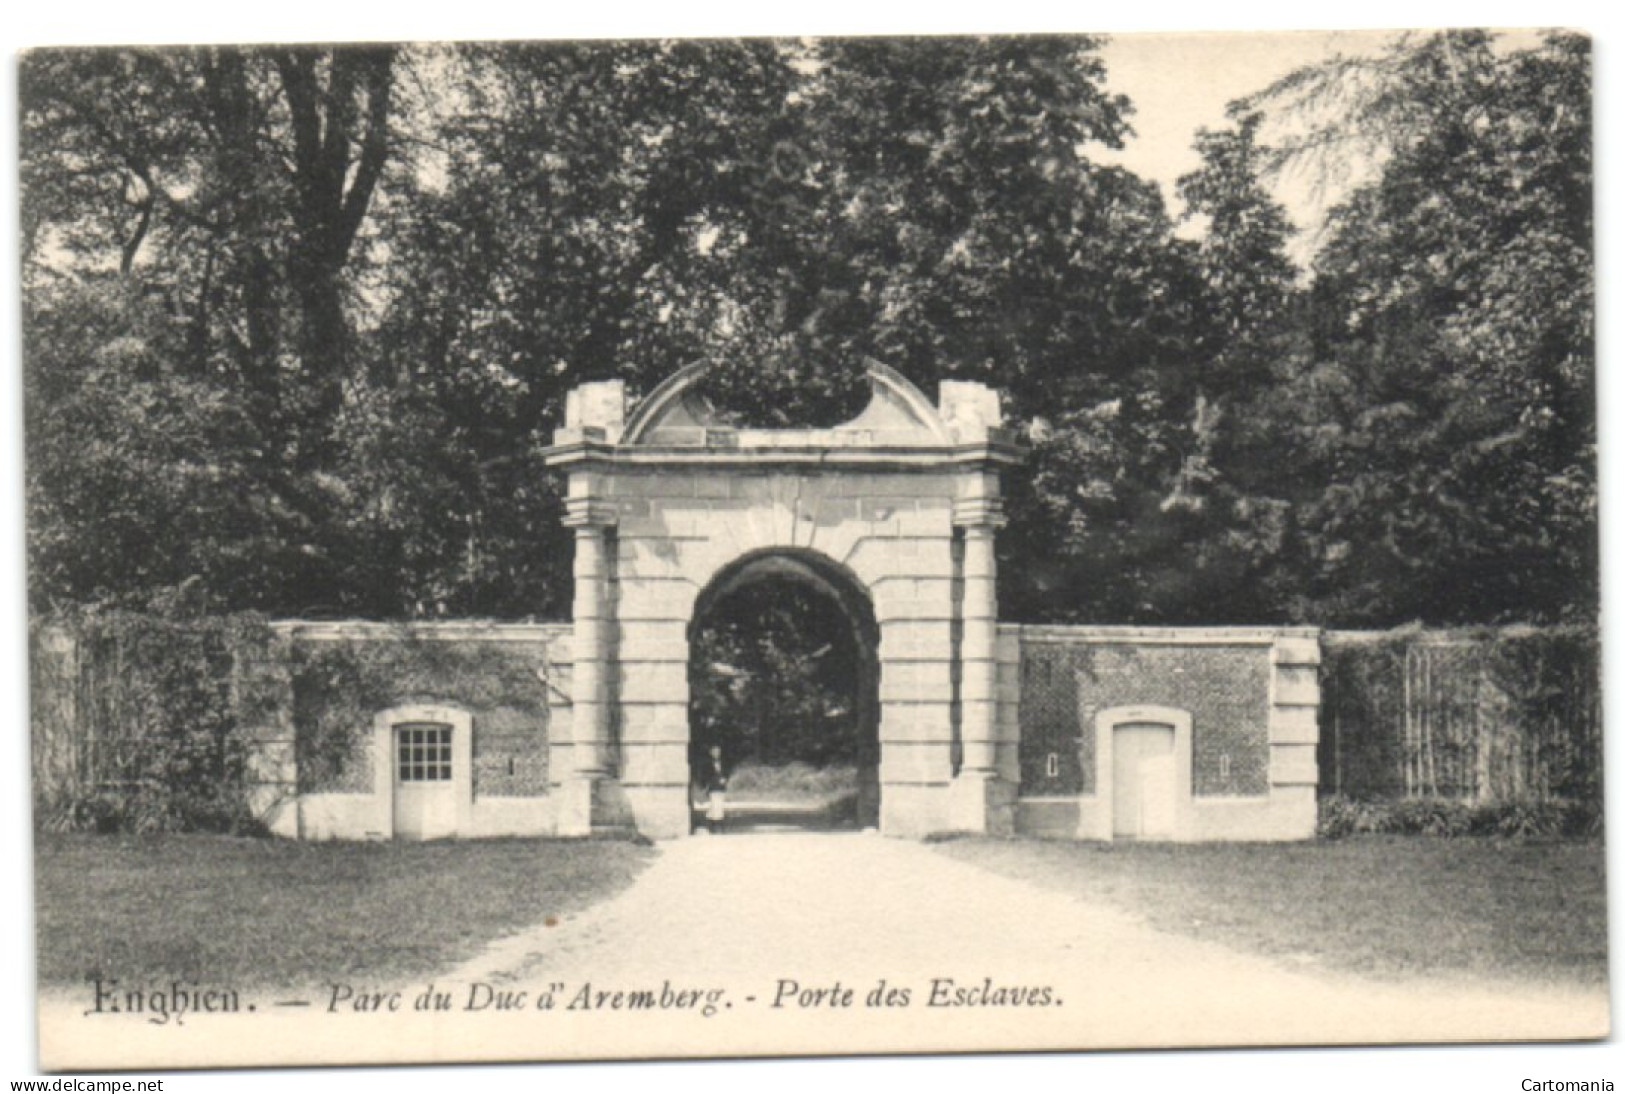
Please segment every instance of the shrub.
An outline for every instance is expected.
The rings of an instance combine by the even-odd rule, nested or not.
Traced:
[[[1403,834],[1455,837],[1468,834],[1472,828],[1472,809],[1465,803],[1448,799],[1420,798],[1396,802],[1390,807],[1391,831]]]
[[[1567,803],[1564,834],[1572,837],[1601,839],[1604,835],[1604,812],[1600,801],[1588,798]]]
[[[1500,811],[1495,830],[1495,835],[1518,838],[1550,837],[1562,834],[1565,827],[1565,808],[1561,802],[1517,802]]]
[[[1488,804],[1475,811],[1475,831],[1485,835],[1507,838],[1593,838],[1602,835],[1602,811],[1594,802],[1587,800],[1515,800]]]
[[[157,783],[128,787],[99,787],[53,795],[43,803],[35,823],[44,831],[149,834],[179,832],[208,832],[244,836],[268,836],[266,826],[249,810],[246,793],[230,798],[221,795],[206,798]]]
[[[851,794],[859,779],[857,768],[849,764],[835,764],[819,767],[797,761],[786,764],[771,765],[754,762],[741,763],[732,773],[729,783],[729,793],[739,798],[756,797],[775,800],[813,802],[832,802]]]
[[[1356,834],[1375,834],[1389,831],[1391,823],[1388,810],[1383,804],[1354,800],[1341,795],[1331,795],[1320,800],[1317,833],[1323,838],[1334,839]]]
[[[113,795],[105,791],[92,788],[87,790],[73,789],[49,795],[37,805],[36,824],[45,831],[62,832],[92,831],[103,833],[117,832],[122,829],[145,830],[146,823],[133,817],[127,807]]]
[[[1323,839],[1335,839],[1353,835],[1386,833],[1451,838],[1469,835],[1505,839],[1596,838],[1604,833],[1601,807],[1589,800],[1515,800],[1474,805],[1451,799],[1423,798],[1388,801],[1364,801],[1333,794],[1320,800],[1317,833]]]

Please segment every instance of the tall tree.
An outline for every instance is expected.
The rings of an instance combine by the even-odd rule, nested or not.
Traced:
[[[1291,585],[1294,509],[1303,500],[1295,479],[1282,473],[1288,451],[1279,422],[1295,412],[1281,397],[1308,361],[1301,273],[1288,255],[1294,227],[1264,182],[1272,151],[1260,143],[1261,115],[1234,109],[1227,129],[1198,131],[1195,144],[1202,165],[1177,182],[1187,220],[1201,224],[1192,259],[1196,272],[1190,373],[1197,390],[1173,488],[1161,499],[1160,510],[1179,521],[1185,565],[1172,571],[1179,583],[1169,591],[1185,619],[1259,620],[1280,618],[1284,596]]]
[[[462,478],[465,508],[446,512],[445,549],[459,540],[449,522],[481,527],[485,563],[529,570],[531,604],[563,604],[566,574],[517,563],[557,523],[551,497],[533,493],[523,509],[509,502],[508,473],[534,474],[534,457],[514,457],[513,434],[557,419],[564,390],[585,379],[619,375],[644,392],[679,365],[704,357],[717,362],[707,390],[722,411],[763,424],[831,424],[861,408],[863,359],[872,356],[897,366],[929,389],[941,378],[975,377],[1001,385],[1018,422],[1074,413],[1132,394],[1130,418],[1185,419],[1192,391],[1180,366],[1190,311],[1178,286],[1192,275],[1153,188],[1121,171],[1092,165],[1083,151],[1122,139],[1124,102],[1106,92],[1092,39],[582,44],[461,50],[455,70],[466,107],[444,127],[445,178],[403,226],[385,354],[394,363],[378,381],[421,406],[451,446],[477,448],[482,472]],[[1133,466],[1134,476],[1167,475],[1167,448]],[[1016,504],[1018,520],[1041,518],[1037,506]],[[452,552],[441,550],[443,574],[462,566]],[[1071,513],[1065,491],[1049,500]]]
[[[558,483],[538,457],[562,417],[564,394],[581,381],[619,377],[645,392],[682,364],[722,352],[743,319],[748,209],[756,202],[795,76],[787,47],[765,42],[624,42],[460,47],[441,58],[442,92],[455,105],[429,127],[434,169],[420,174],[409,200],[386,215],[393,257],[383,282],[390,306],[378,333],[376,361],[362,393],[368,412],[352,453],[355,475],[373,483],[354,519],[379,566],[377,611],[514,615],[563,613],[569,604],[569,544],[559,527]],[[394,432],[402,421],[415,428],[409,444]]]
[[[928,388],[941,378],[982,378],[1004,387],[1018,419],[1115,390],[1128,372],[1173,358],[1177,310],[1160,298],[1169,280],[1166,217],[1142,181],[1090,162],[1089,149],[1121,145],[1128,103],[1106,91],[1095,39],[1075,37],[836,40],[820,42],[794,98],[791,169],[778,171],[784,205],[792,214],[760,230],[771,265],[760,279],[768,306],[752,310],[753,323],[799,358],[851,374],[866,355],[885,360]]]
[[[227,390],[185,367],[185,331],[160,302],[130,291],[122,278],[104,277],[93,281],[42,288],[24,300],[24,318],[33,344],[24,359],[27,420],[25,439],[30,592],[37,611],[88,603],[140,607],[154,591],[192,583],[224,604],[259,605],[280,594],[280,575],[271,564],[282,550],[276,541],[261,539],[284,522],[274,499],[256,488],[259,431],[247,409]]]
[[[31,358],[52,359],[45,337],[62,326],[46,309],[80,300],[76,293],[47,294],[50,285],[91,282],[110,271],[125,283],[120,293],[161,303],[174,331],[161,339],[171,369],[206,382],[214,394],[239,401],[255,436],[242,442],[257,452],[255,490],[277,500],[235,531],[238,549],[257,549],[282,580],[256,583],[251,604],[285,611],[332,595],[336,584],[321,471],[333,460],[335,425],[350,372],[357,240],[391,154],[393,48],[209,48],[174,50],[55,50],[31,52],[21,64],[25,284],[39,305],[28,310],[24,350]],[[202,536],[181,506],[167,535],[177,540]],[[87,490],[94,476],[62,474],[56,490]],[[30,410],[43,409],[43,388],[29,391]],[[216,590],[236,600],[243,587]],[[43,542],[55,538],[34,519]]]
[[[1350,622],[1382,623],[1415,617],[1435,623],[1594,615],[1596,604],[1595,451],[1589,45],[1581,36],[1554,33],[1533,49],[1504,50],[1480,32],[1451,32],[1401,41],[1356,80],[1359,105],[1320,144],[1342,143],[1344,130],[1381,154],[1381,172],[1335,212],[1314,272],[1313,325],[1317,363],[1297,384],[1294,465],[1324,485],[1302,512],[1308,558],[1300,613]],[[1336,72],[1293,76],[1274,91],[1286,103]]]
[[[1091,161],[1095,150],[1121,145],[1129,104],[1106,90],[1095,39],[1055,37],[910,41],[836,40],[821,43],[798,101],[801,137],[784,254],[762,280],[771,306],[752,312],[798,366],[852,378],[870,355],[895,366],[929,391],[940,379],[981,379],[1003,390],[1008,417],[1035,439],[1034,474],[1014,483],[1011,533],[1004,538],[1007,609],[1043,617],[1100,618],[1120,604],[1143,602],[1150,576],[1100,583],[1101,555],[1142,563],[1166,542],[1138,521],[1165,489],[1193,393],[1185,372],[1191,268],[1153,187],[1127,173]],[[744,355],[729,376],[747,406],[795,406],[774,389],[803,381],[796,368],[763,375]]]
[[[1084,38],[579,43],[421,48],[38,51],[21,65],[31,557],[40,598],[129,600],[196,576],[229,605],[385,616],[562,614],[570,585],[556,484],[539,459],[567,391],[582,380],[624,377],[637,395],[689,360],[719,360],[708,391],[724,412],[765,424],[833,422],[858,408],[864,357],[894,364],[927,389],[946,377],[990,381],[1034,449],[1028,470],[1012,478],[1003,608],[1031,619],[1378,623],[1585,614],[1594,602],[1595,537],[1588,49],[1572,34],[1513,52],[1476,33],[1410,37],[1383,57],[1294,74],[1198,140],[1204,163],[1181,187],[1204,231],[1180,240],[1153,186],[1094,157],[1128,135],[1129,104],[1107,92],[1096,41]],[[1349,148],[1377,167],[1336,214],[1307,289],[1284,256],[1288,225],[1258,180],[1272,164]],[[1273,150],[1257,118],[1334,102],[1344,107]],[[106,529],[119,552],[89,549]]]

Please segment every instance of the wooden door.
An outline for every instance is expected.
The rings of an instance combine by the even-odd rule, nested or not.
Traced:
[[[1173,726],[1154,724],[1128,724],[1115,727],[1113,739],[1113,836],[1127,838],[1169,838],[1173,835],[1176,776]]]
[[[395,778],[393,816],[394,833],[397,838],[417,840],[439,838],[455,834],[456,814],[452,775],[452,726],[432,723],[409,723],[395,726]]]

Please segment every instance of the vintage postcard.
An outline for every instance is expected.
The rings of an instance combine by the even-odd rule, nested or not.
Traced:
[[[1599,602],[1591,40],[1578,31],[1452,31],[654,39],[30,49],[18,59],[24,441],[38,1065],[49,1072],[1186,1048],[1598,1041],[1610,1035]],[[1551,1078],[1612,1090],[1603,1071]]]

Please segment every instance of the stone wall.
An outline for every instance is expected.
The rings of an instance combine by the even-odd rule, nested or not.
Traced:
[[[377,717],[391,711],[453,711],[460,726],[457,831],[461,835],[558,833],[560,800],[579,745],[572,735],[573,626],[549,625],[301,623],[279,623],[230,658],[232,699],[255,752],[254,808],[282,835],[381,839],[392,834],[390,736]],[[1300,838],[1313,834],[1321,645],[1316,631],[1281,629],[1157,629],[1002,625],[993,644],[990,768],[998,783],[1021,796],[1007,807],[1017,830],[1069,838],[1111,838],[1109,764],[1103,754],[1114,716],[1186,726],[1178,839]],[[904,495],[899,485],[881,477],[842,477],[843,490],[872,489],[873,497],[843,496],[798,482],[794,496],[816,498],[825,520],[796,520],[765,536],[713,518],[676,543],[638,535],[668,512],[656,497],[614,537],[617,561],[611,595],[627,621],[616,627],[609,777],[627,793],[667,788],[687,811],[687,625],[704,583],[759,558],[781,559],[787,550],[815,553],[852,578],[854,597],[874,588],[883,808],[892,835],[960,830],[953,794],[976,742],[965,733],[966,676],[956,670],[962,590],[915,590],[917,582],[955,582],[951,525],[928,511],[957,504],[946,492]],[[61,669],[76,647],[58,636],[35,652],[35,789],[63,782],[64,757],[83,750],[74,706],[78,674]],[[658,540],[682,575],[646,581],[641,561]],[[877,497],[891,498],[902,517],[876,536]],[[693,483],[672,509],[716,502]],[[733,489],[787,492],[783,477]],[[941,551],[947,576],[919,563]],[[908,526],[936,535],[905,536]],[[770,546],[781,536],[797,547]]]
[[[653,790],[687,804],[687,626],[701,589],[719,572],[780,536],[855,573],[873,590],[880,631],[882,807],[891,834],[916,835],[954,829],[950,791],[965,745],[954,736],[952,589],[916,590],[917,582],[953,582],[953,562],[943,534],[952,494],[905,496],[897,483],[847,477],[834,484],[796,483],[796,497],[815,497],[821,519],[790,521],[769,536],[717,517],[694,521],[685,537],[670,534],[688,510],[729,501],[713,483],[687,482],[674,501],[638,496],[637,479],[621,480],[622,514],[611,595],[621,620],[613,677],[618,703],[612,752],[619,790],[633,800]],[[1316,632],[1302,629],[1050,627],[1002,625],[997,629],[994,767],[1000,781],[1018,791],[1012,822],[1019,831],[1071,838],[1110,838],[1110,789],[1102,785],[1100,718],[1115,710],[1172,710],[1189,715],[1188,808],[1182,805],[1176,839],[1280,839],[1312,836],[1315,801],[1319,642]],[[534,662],[549,705],[544,716],[510,706],[466,703],[472,722],[472,808],[469,834],[552,833],[557,825],[556,792],[569,771],[571,627],[444,624],[412,627],[412,639],[463,650],[500,649]],[[277,624],[277,652],[245,667],[243,687],[286,689],[289,699],[259,733],[265,754],[263,798],[280,832],[315,837],[380,835],[371,753],[363,749],[356,766],[300,794],[293,698],[298,651],[349,644],[375,647],[402,641],[401,629],[370,624]],[[456,689],[418,679],[391,696],[391,703],[457,700]],[[653,813],[656,835],[681,835],[688,820]],[[874,535],[876,509],[894,507],[887,533]],[[784,491],[782,478],[726,490]]]

